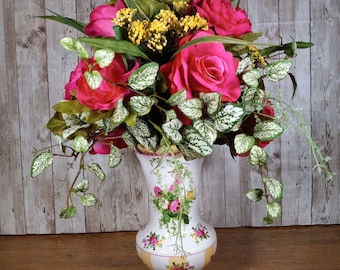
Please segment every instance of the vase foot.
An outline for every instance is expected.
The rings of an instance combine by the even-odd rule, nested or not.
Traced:
[[[193,270],[200,270],[204,268],[211,260],[212,256],[215,254],[217,246],[217,240],[211,246],[201,251],[196,253],[190,254],[184,257],[180,256],[166,256],[152,253],[136,245],[136,249],[139,256],[142,261],[149,269],[154,270],[170,270],[174,269]]]

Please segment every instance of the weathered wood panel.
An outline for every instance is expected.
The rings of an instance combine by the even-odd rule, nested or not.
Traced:
[[[92,191],[102,199],[94,208],[84,209],[79,205],[77,217],[71,220],[62,220],[58,217],[60,209],[65,206],[65,197],[54,198],[55,194],[66,189],[63,183],[65,177],[64,160],[59,160],[47,171],[37,179],[29,179],[29,169],[33,149],[49,146],[53,139],[44,126],[53,111],[51,107],[63,97],[65,84],[78,61],[74,54],[63,49],[57,41],[64,36],[78,36],[73,29],[34,17],[45,14],[45,7],[60,13],[86,22],[93,7],[107,1],[83,0],[49,0],[25,1],[25,8],[22,0],[5,0],[0,3],[0,100],[1,104],[0,131],[0,234],[28,234],[67,233],[136,230],[146,222],[148,205],[143,176],[136,158],[130,150],[123,151],[124,161],[118,169],[110,170],[106,164],[106,157],[92,156],[88,158],[101,163],[108,174],[105,182],[90,178]],[[340,20],[340,2],[335,0],[315,1],[242,0],[240,4],[247,9],[255,31],[263,31],[262,43],[279,43],[278,35],[282,37],[284,42],[289,42],[292,36],[299,40],[312,41],[315,47],[300,52],[298,59],[294,60],[295,72],[299,87],[292,104],[304,110],[304,119],[312,124],[309,129],[324,151],[333,158],[332,169],[339,174],[340,151],[339,86],[340,54],[337,49]],[[340,220],[340,188],[338,177],[329,183],[313,169],[312,151],[304,136],[293,126],[277,141],[268,146],[271,164],[270,173],[282,179],[286,192],[282,205],[282,217],[275,225],[339,224]],[[200,193],[200,207],[202,214],[213,226],[220,227],[263,226],[264,205],[252,203],[244,196],[248,189],[262,185],[255,170],[249,167],[246,159],[232,159],[226,147],[215,146],[215,154],[205,159],[203,170],[203,181]],[[291,81],[285,80],[280,85],[284,98],[290,102],[291,93]],[[267,91],[279,91],[268,87]]]

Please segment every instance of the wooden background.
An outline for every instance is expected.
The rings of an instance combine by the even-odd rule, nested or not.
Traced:
[[[87,22],[90,10],[105,0],[36,0],[41,6],[30,0],[3,0],[0,4],[0,82],[1,104],[0,127],[0,234],[38,234],[136,230],[147,221],[147,196],[138,162],[131,151],[124,151],[124,162],[118,169],[110,170],[106,167],[109,179],[103,183],[93,178],[92,190],[102,199],[97,207],[88,209],[78,208],[78,216],[70,220],[59,220],[59,211],[64,205],[65,197],[55,199],[53,194],[61,189],[61,181],[65,176],[64,161],[55,163],[53,167],[36,179],[30,179],[29,172],[33,149],[49,146],[51,142],[50,133],[43,127],[53,112],[51,108],[64,94],[63,87],[77,62],[75,55],[64,50],[57,41],[64,36],[76,36],[75,31],[61,25],[33,17],[45,14],[44,6],[62,14]],[[340,59],[339,43],[340,21],[340,0],[284,0],[242,0],[241,4],[248,12],[253,24],[253,31],[264,31],[262,41],[274,43],[279,42],[278,36],[282,36],[287,43],[293,36],[298,40],[311,41],[316,45],[311,49],[300,51],[294,65],[299,87],[294,103],[296,107],[303,109],[305,120],[312,123],[310,131],[326,155],[332,156],[331,169],[340,175],[339,165],[340,127],[339,111]],[[340,224],[339,176],[329,183],[313,169],[313,163],[311,150],[304,136],[293,127],[279,140],[269,146],[271,167],[271,173],[281,178],[285,186],[285,195],[282,205],[282,218],[273,225],[277,226],[320,224]],[[264,205],[249,202],[245,196],[249,188],[261,185],[256,171],[250,169],[245,159],[231,160],[227,148],[216,146],[214,154],[205,160],[201,199],[202,216],[216,227],[263,226]],[[291,85],[289,81],[282,83],[280,87],[287,90],[285,96],[290,101]],[[96,161],[106,163],[106,157],[96,157]]]

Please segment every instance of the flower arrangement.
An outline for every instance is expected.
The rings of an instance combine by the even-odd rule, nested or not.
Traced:
[[[88,24],[64,17],[51,11],[53,15],[41,17],[61,22],[78,30],[85,35],[77,39],[66,37],[59,42],[68,50],[73,51],[79,56],[79,63],[71,73],[69,82],[65,86],[65,97],[52,108],[56,111],[46,126],[56,137],[59,154],[54,153],[51,149],[37,151],[32,163],[31,176],[36,177],[50,165],[56,156],[70,157],[79,162],[78,172],[70,187],[66,207],[60,211],[60,218],[72,218],[76,213],[72,195],[77,194],[85,207],[93,206],[99,199],[89,191],[89,180],[79,178],[83,171],[89,171],[104,181],[106,175],[98,163],[85,164],[85,156],[89,154],[107,154],[110,168],[118,167],[122,159],[120,149],[130,147],[137,151],[162,155],[182,155],[187,160],[205,157],[213,153],[213,144],[229,146],[231,155],[248,158],[250,166],[258,166],[264,187],[252,189],[246,194],[252,201],[266,200],[266,213],[264,221],[269,224],[281,215],[280,201],[283,195],[283,184],[267,174],[268,155],[264,147],[283,134],[284,109],[296,113],[299,112],[281,100],[278,93],[273,93],[266,86],[267,82],[278,82],[287,77],[292,78],[293,96],[297,87],[294,76],[290,71],[292,65],[290,59],[295,57],[298,49],[310,48],[312,43],[295,41],[273,45],[256,43],[261,34],[252,32],[252,24],[239,2],[235,6],[232,0],[193,0],[189,1],[163,0],[111,0],[108,4],[97,6],[92,12]],[[308,139],[311,144],[318,169],[325,169],[328,179],[333,176],[327,165],[329,158],[323,156],[310,135],[306,133]],[[154,200],[159,202],[161,198],[155,189]],[[203,228],[196,228],[196,238],[205,237],[198,234]],[[176,211],[176,205],[172,205],[172,211]]]

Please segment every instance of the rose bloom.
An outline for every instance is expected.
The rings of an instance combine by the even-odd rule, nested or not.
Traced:
[[[100,136],[97,136],[91,150],[90,149],[90,154],[109,154],[110,152],[110,143],[111,143],[120,149],[126,148],[128,147],[124,140],[121,137],[125,130],[123,127],[118,127],[112,131],[107,134],[108,135],[104,137]]]
[[[136,63],[133,69],[129,71],[126,68],[121,55],[119,54],[115,54],[115,58],[109,66],[104,68],[100,68],[93,58],[87,60],[87,63],[82,59],[70,76],[70,81],[65,86],[66,93],[65,94],[65,99],[69,100],[74,94],[80,103],[87,106],[93,110],[109,110],[115,107],[118,100],[123,97],[129,94],[130,90],[126,87],[121,85],[128,81],[128,78],[133,71],[139,67],[139,63]],[[99,71],[103,78],[104,78],[98,88],[94,90],[90,88],[85,77],[85,72],[95,70]]]
[[[222,97],[222,101],[234,102],[241,96],[240,83],[236,75],[238,61],[234,59],[232,53],[225,51],[223,44],[216,42],[211,43],[202,43],[188,47],[176,54],[173,60],[161,66],[160,71],[167,79],[167,84],[172,94],[186,89],[187,98],[198,97],[200,92],[210,93],[215,92],[221,93]],[[212,32],[202,31],[197,31],[195,34],[181,38],[179,46],[200,37],[211,36]]]
[[[201,0],[199,1],[192,1],[192,4],[196,6],[197,11],[201,17],[205,18],[208,22],[209,27],[214,29],[214,30],[218,35],[239,37],[244,34],[251,32],[252,25],[247,15],[246,11],[239,8],[240,7],[233,8],[231,2],[228,0]]]
[[[118,0],[115,6],[111,5],[99,5],[91,12],[90,17],[90,22],[84,28],[84,32],[89,36],[101,36],[110,37],[115,36],[114,32],[112,27],[114,26],[113,19],[115,18],[117,11],[123,8],[127,8],[123,0]]]
[[[168,208],[168,210],[175,214],[179,212],[181,207],[181,204],[179,200],[177,199],[169,203]]]

